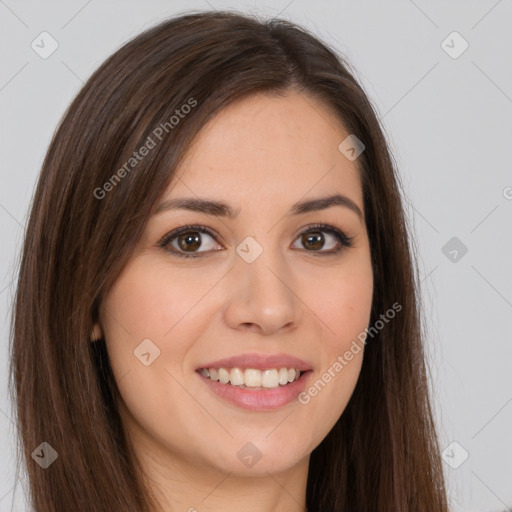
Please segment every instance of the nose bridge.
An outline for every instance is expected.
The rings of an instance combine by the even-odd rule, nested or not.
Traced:
[[[230,286],[228,316],[229,321],[232,326],[237,326],[241,324],[256,324],[264,331],[268,333],[290,324],[298,321],[299,303],[293,289],[293,274],[287,266],[286,259],[279,249],[278,244],[268,243],[264,246],[252,237],[248,237],[236,248],[237,256],[234,263],[235,267],[231,277],[232,281]]]

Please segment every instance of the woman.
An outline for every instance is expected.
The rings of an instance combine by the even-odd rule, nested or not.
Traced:
[[[282,20],[265,21],[229,12],[187,13],[159,24],[125,44],[93,74],[66,112],[47,153],[33,201],[21,262],[13,321],[11,384],[16,402],[21,455],[27,462],[31,496],[35,512],[63,510],[104,511],[250,510],[255,511],[447,511],[446,496],[424,360],[416,271],[395,171],[374,110],[342,58],[305,30]]]

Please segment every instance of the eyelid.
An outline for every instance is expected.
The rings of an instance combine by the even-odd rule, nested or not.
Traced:
[[[157,244],[161,248],[165,251],[179,257],[188,258],[197,258],[219,251],[217,250],[199,251],[190,253],[179,251],[174,248],[168,249],[170,242],[181,234],[191,232],[204,232],[210,236],[215,240],[219,239],[223,241],[222,237],[214,230],[206,226],[199,224],[188,224],[172,230],[163,237]],[[342,230],[331,225],[323,223],[313,223],[301,228],[294,237],[294,242],[300,236],[305,233],[316,230],[328,233],[335,237],[341,247],[335,250],[320,251],[298,249],[306,252],[321,255],[335,255],[342,252],[348,248],[353,247],[354,237],[349,236]]]
[[[329,233],[336,238],[341,246],[337,250],[319,251],[304,251],[308,253],[323,255],[335,255],[345,251],[345,250],[354,246],[355,236],[348,236],[345,231],[329,224],[321,223],[313,223],[301,228],[295,237],[294,241],[301,235],[308,232],[316,230]]]
[[[168,250],[167,247],[174,238],[184,233],[197,231],[198,232],[206,232],[210,236],[217,241],[217,237],[222,240],[222,237],[214,230],[206,226],[198,224],[192,224],[179,227],[168,232],[157,244],[161,248],[172,254],[177,254],[178,256],[191,257],[200,257],[195,255],[206,254],[213,251],[200,251],[196,253],[189,253],[178,251],[174,248]]]

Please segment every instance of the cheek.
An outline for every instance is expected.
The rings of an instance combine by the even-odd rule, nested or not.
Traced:
[[[180,389],[173,377],[183,381],[183,365],[189,351],[204,328],[204,324],[214,313],[211,308],[206,308],[208,301],[204,300],[212,283],[199,272],[177,272],[167,264],[141,255],[128,263],[107,296],[103,304],[102,325],[113,372],[121,390],[131,400],[137,401],[141,390],[147,390],[147,395],[159,400],[167,400],[166,394],[170,394],[172,399]],[[141,407],[151,407],[151,400],[142,399]]]
[[[102,324],[112,369],[120,390],[127,402],[131,403],[134,409],[157,408],[158,403],[152,404],[152,400],[162,400],[172,387],[172,379],[165,369],[179,376],[182,361],[188,349],[188,344],[194,333],[190,332],[183,332],[183,327],[190,329],[190,323],[180,322],[195,301],[195,292],[177,279],[169,279],[158,265],[145,265],[143,256],[134,259],[127,265],[110,291],[103,304]],[[144,390],[147,398],[139,398]]]
[[[144,257],[140,257],[129,264],[125,269],[110,292],[108,297],[104,304],[106,315],[105,322],[112,324],[114,320],[135,338],[142,340],[146,338],[166,340],[172,336],[172,331],[186,315],[188,319],[195,306],[207,292],[211,284],[191,273],[170,272],[169,268],[159,262],[146,265]],[[112,326],[118,330],[119,326]]]
[[[353,340],[357,338],[367,326],[370,318],[373,294],[373,278],[372,271],[369,261],[367,264],[355,265],[347,268],[336,277],[329,279],[324,286],[319,288],[323,293],[316,292],[316,304],[315,311],[323,322],[327,335],[325,352],[332,354],[341,350],[346,350]]]
[[[316,426],[320,429],[317,433],[319,439],[327,433],[323,429],[332,427],[342,413],[348,403],[357,383],[362,365],[364,350],[364,333],[369,324],[373,293],[373,276],[369,260],[363,259],[360,265],[354,265],[339,273],[336,279],[331,279],[328,286],[323,287],[324,293],[316,293],[316,306],[314,310],[323,325],[321,340],[318,347],[321,360],[321,366],[298,401],[307,408],[311,417],[323,417],[321,424]]]
[[[127,265],[104,301],[102,323],[112,370],[122,399],[124,418],[129,426],[137,432],[140,427],[162,443],[183,437],[181,433],[187,429],[187,418],[196,413],[197,405],[180,384],[183,380],[182,364],[199,328],[196,322],[190,320],[194,312],[193,306],[208,289],[208,284],[200,283],[190,286],[190,281],[186,277],[175,272],[171,277],[159,263],[151,265],[144,264],[144,257],[135,259]],[[145,365],[141,356],[149,352],[149,364]],[[179,405],[180,415],[175,414]]]

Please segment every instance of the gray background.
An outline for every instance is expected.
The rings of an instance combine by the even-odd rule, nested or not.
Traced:
[[[512,506],[512,404],[511,349],[512,277],[511,266],[512,162],[512,0],[434,2],[406,0],[381,2],[281,0],[273,2],[183,1],[77,1],[47,2],[0,0],[0,36],[1,46],[0,87],[1,126],[0,203],[1,244],[0,269],[1,348],[3,355],[0,370],[0,511],[28,511],[20,485],[15,489],[12,410],[7,394],[8,319],[14,291],[14,270],[32,191],[49,141],[66,107],[95,68],[124,42],[158,21],[188,9],[235,9],[283,17],[304,25],[343,52],[358,71],[357,76],[378,110],[402,178],[410,223],[419,248],[422,289],[436,411],[453,511],[502,511]],[[60,46],[48,59],[42,59],[30,46],[43,30],[49,32]],[[462,55],[452,59],[441,44],[455,30],[470,44]],[[446,43],[454,53],[462,49],[461,41],[450,37]],[[443,249],[452,237],[458,237],[448,248]],[[462,243],[469,251],[462,256]],[[469,457],[462,462],[465,449]]]

